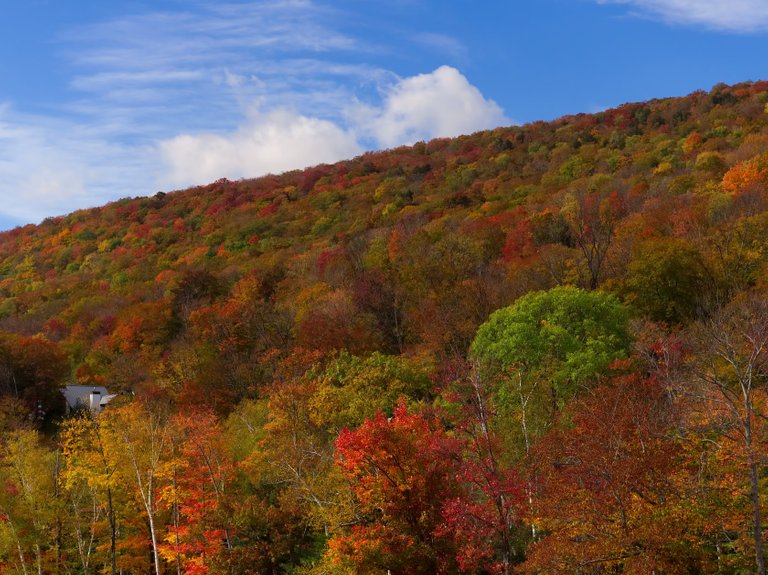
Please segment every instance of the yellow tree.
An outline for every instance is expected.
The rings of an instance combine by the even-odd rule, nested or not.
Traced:
[[[53,550],[55,543],[51,535],[57,531],[53,528],[57,518],[56,509],[56,462],[54,453],[41,445],[37,432],[30,430],[13,431],[7,435],[0,451],[0,510],[0,558],[4,558],[10,565],[4,568],[3,573],[20,573],[24,575],[36,572],[40,575],[48,571],[47,551]]]
[[[167,415],[160,409],[136,401],[125,405],[111,408],[100,415],[100,422],[107,459],[111,462],[122,485],[129,486],[134,497],[143,510],[148,525],[155,575],[162,574],[159,535],[163,528],[159,515],[158,497],[163,484],[172,476],[173,464],[171,460],[171,442]]]
[[[116,495],[120,490],[118,476],[116,472],[116,463],[105,446],[101,420],[93,418],[88,413],[82,416],[68,419],[62,424],[60,439],[65,466],[62,477],[74,523],[73,530],[83,571],[87,574],[94,561],[94,550],[99,541],[95,540],[94,534],[99,532],[105,516],[108,524],[109,542],[109,572],[113,575],[117,574],[117,527],[118,519]],[[87,527],[83,524],[87,520]]]
[[[306,352],[298,354],[282,362],[275,382],[267,388],[269,417],[263,429],[265,435],[244,463],[245,468],[252,470],[255,477],[265,484],[279,487],[281,502],[285,507],[302,509],[312,524],[327,534],[333,527],[331,517],[335,515],[332,509],[338,505],[333,496],[339,483],[343,483],[334,471],[333,456],[333,434],[312,417],[312,402],[319,383],[310,376],[309,367],[322,358],[318,353]]]

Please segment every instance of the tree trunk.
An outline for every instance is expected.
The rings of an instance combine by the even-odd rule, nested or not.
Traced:
[[[20,562],[22,569],[23,575],[28,575],[28,573],[25,556],[23,550],[18,534],[12,521],[9,518],[8,522],[7,522],[11,530],[15,540],[19,557]]]
[[[108,517],[110,528],[110,549],[111,571],[111,575],[117,575],[116,552],[116,521],[113,504],[113,498],[111,488],[107,487],[108,511]]]
[[[151,536],[152,548],[155,570],[155,575],[161,575],[160,565],[160,561],[157,536],[154,519],[154,513],[150,511],[148,514],[148,518]]]
[[[754,455],[751,422],[752,424],[752,404],[750,395],[745,394],[746,398],[745,404],[746,410],[744,425],[745,439],[750,478],[750,498],[753,510],[753,537],[755,549],[756,575],[765,575],[765,562],[762,537],[762,525],[760,505],[759,480],[758,470]]]
[[[756,575],[765,575],[765,563],[762,536],[761,513],[759,500],[758,479],[758,472],[757,467],[750,453],[750,460],[749,465],[750,469],[751,497],[753,509],[753,524],[755,551],[756,569]]]

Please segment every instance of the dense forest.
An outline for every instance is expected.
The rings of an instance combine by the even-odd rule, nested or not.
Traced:
[[[753,82],[560,119],[426,142],[294,172],[118,201],[0,234],[0,569],[3,574],[306,575],[392,574],[764,574],[768,473],[768,82]],[[65,413],[62,387],[68,384],[104,386],[117,396],[101,413]]]

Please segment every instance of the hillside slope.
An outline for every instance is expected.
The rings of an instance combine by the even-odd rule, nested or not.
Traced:
[[[691,302],[669,303],[638,301],[651,286],[634,286],[643,255],[658,250],[671,253],[677,242],[685,245],[689,258],[701,259],[705,286],[725,292],[757,281],[764,251],[761,237],[750,238],[748,259],[724,245],[724,226],[754,231],[762,206],[759,198],[720,185],[727,171],[753,158],[761,171],[768,145],[767,83],[717,88],[682,98],[630,104],[609,111],[429,142],[291,173],[238,182],[219,181],[211,185],[147,198],[127,199],[0,234],[0,329],[25,335],[42,334],[64,347],[74,368],[125,386],[137,384],[161,355],[178,342],[215,326],[205,325],[211,305],[224,313],[244,298],[275,318],[274,333],[246,334],[264,341],[262,347],[299,345],[322,350],[381,351],[433,357],[464,354],[477,326],[491,313],[527,291],[565,283],[612,290],[658,319],[676,322],[689,319]],[[126,363],[145,372],[127,374],[114,354],[137,356]]]
[[[42,571],[150,573],[150,558],[170,572],[225,574],[486,573],[764,573],[762,522],[768,443],[768,304],[768,83],[759,81],[543,122],[413,145],[295,172],[120,201],[0,233],[0,487],[0,571],[27,574],[34,558]],[[105,385],[120,397],[96,418],[62,418],[61,384]]]

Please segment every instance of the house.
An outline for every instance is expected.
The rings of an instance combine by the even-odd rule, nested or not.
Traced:
[[[105,386],[80,385],[68,385],[62,390],[66,403],[66,412],[69,414],[72,410],[89,409],[94,414],[98,414],[103,408],[107,404],[117,395],[115,394],[110,394]]]

